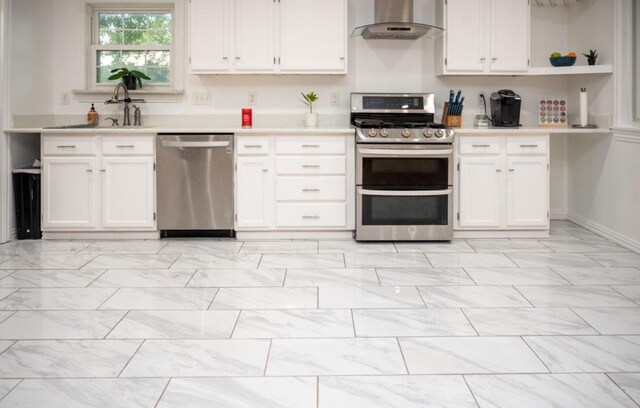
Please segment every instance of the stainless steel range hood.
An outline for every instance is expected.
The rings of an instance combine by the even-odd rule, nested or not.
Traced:
[[[435,38],[445,30],[441,28],[425,24],[415,23],[413,20],[413,0],[375,0],[375,24],[358,27],[351,34],[352,37],[360,36],[369,39],[415,40],[424,36],[431,38]]]

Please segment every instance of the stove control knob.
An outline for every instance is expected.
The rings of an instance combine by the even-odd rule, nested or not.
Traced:
[[[381,128],[380,135],[381,137],[385,138],[389,136],[389,130],[384,128],[382,130]]]
[[[373,128],[370,128],[367,133],[369,137],[376,137],[378,133],[377,129]]]
[[[410,129],[406,128],[402,130],[402,133],[401,133],[404,138],[407,138],[411,136],[412,132]]]
[[[424,137],[429,138],[431,138],[433,135],[433,130],[431,129],[425,129],[423,133]]]
[[[443,138],[445,135],[445,131],[442,129],[437,129],[435,133],[437,138]]]

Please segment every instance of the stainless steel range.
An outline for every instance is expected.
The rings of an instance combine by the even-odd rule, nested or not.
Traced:
[[[382,94],[352,93],[351,98],[351,124],[356,130],[356,185],[357,207],[356,240],[362,241],[417,240],[451,240],[453,233],[453,153],[454,130],[434,122],[435,102],[434,94]]]

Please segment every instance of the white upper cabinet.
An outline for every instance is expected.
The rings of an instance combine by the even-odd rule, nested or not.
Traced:
[[[446,32],[437,41],[440,59],[437,73],[447,75],[503,75],[527,72],[529,65],[530,7],[529,0],[440,0],[439,11]]]
[[[190,0],[190,72],[197,74],[214,74],[229,73],[236,74],[269,73],[304,74],[317,73],[344,74],[347,70],[346,58],[347,40],[347,0]]]
[[[336,71],[340,72],[346,70],[346,42],[347,38],[346,27],[346,0],[281,0],[281,18],[280,46],[281,54],[280,67],[281,71]]]

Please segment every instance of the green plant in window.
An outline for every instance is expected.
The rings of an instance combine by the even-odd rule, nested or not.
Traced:
[[[137,70],[130,70],[126,67],[122,67],[111,70],[112,75],[107,79],[112,80],[122,79],[122,80],[130,91],[131,90],[136,89],[136,84],[142,88],[142,79],[149,80],[152,79],[142,72]]]

